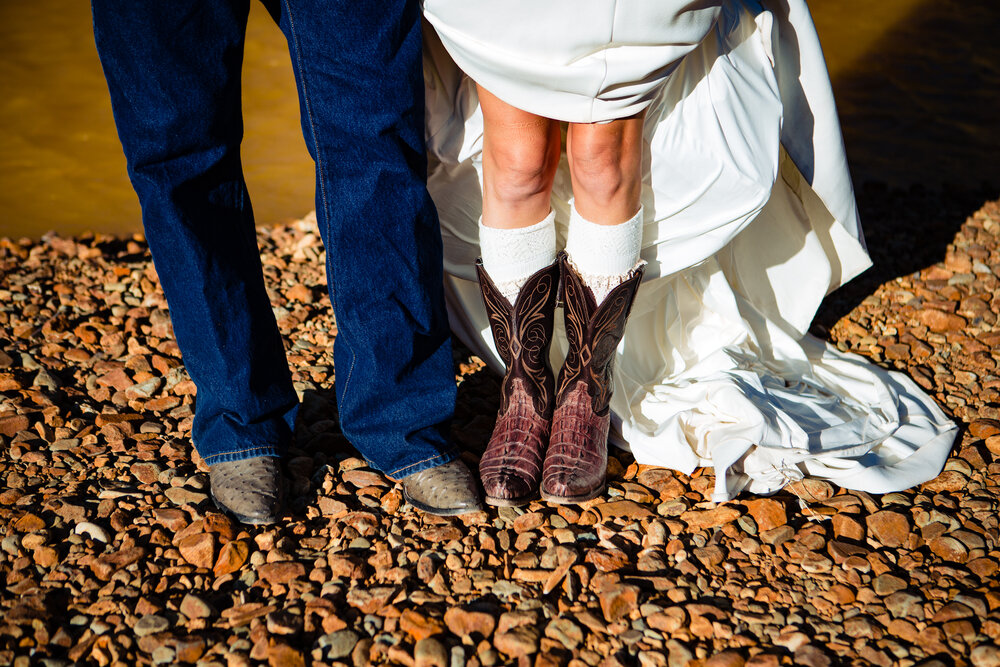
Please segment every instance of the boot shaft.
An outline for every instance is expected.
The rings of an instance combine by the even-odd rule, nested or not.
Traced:
[[[557,384],[557,404],[581,381],[585,383],[595,414],[603,414],[607,411],[612,389],[612,374],[616,349],[624,334],[626,323],[642,277],[644,265],[637,266],[629,277],[611,291],[600,305],[596,304],[593,294],[570,263],[564,252],[559,258],[564,306],[564,318],[568,347],[567,357],[560,372]]]
[[[500,414],[505,414],[514,383],[518,381],[532,397],[535,409],[539,415],[550,416],[554,403],[554,379],[549,360],[549,349],[552,337],[560,271],[559,264],[555,263],[533,274],[526,280],[513,306],[496,286],[482,265],[481,261],[477,261],[477,271],[483,299],[497,351],[506,367],[501,394]]]

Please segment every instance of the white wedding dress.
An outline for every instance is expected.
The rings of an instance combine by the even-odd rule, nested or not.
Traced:
[[[911,379],[840,351],[805,332],[824,296],[871,265],[861,235],[834,103],[818,39],[803,0],[769,3],[668,0],[425,0],[425,68],[430,190],[440,214],[445,253],[446,289],[453,330],[470,348],[501,372],[475,276],[481,196],[482,121],[473,80],[518,108],[563,121],[598,122],[646,111],[643,202],[645,214],[642,256],[648,264],[616,361],[613,407],[615,429],[638,462],[689,472],[702,465],[716,471],[715,500],[729,500],[742,491],[769,493],[805,476],[827,479],[843,487],[877,493],[902,490],[938,475],[959,431],[941,410]],[[553,195],[560,245],[564,242],[571,197],[568,169],[562,160]],[[567,349],[558,314],[552,361],[557,368]]]

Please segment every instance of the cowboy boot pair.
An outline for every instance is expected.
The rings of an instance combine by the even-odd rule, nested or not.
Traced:
[[[563,252],[556,263],[530,276],[512,306],[496,287],[480,263],[477,267],[483,297],[497,349],[507,369],[501,387],[501,405],[495,429],[479,465],[488,504],[504,506],[522,505],[533,498],[540,485],[542,499],[561,504],[578,503],[595,497],[603,491],[606,469],[613,359],[641,278],[641,266],[607,295],[600,307]],[[558,392],[548,360],[560,274],[565,302],[565,325],[569,348],[558,382]]]

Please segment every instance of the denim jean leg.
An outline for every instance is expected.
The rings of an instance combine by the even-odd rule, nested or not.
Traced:
[[[249,0],[92,0],[95,38],[109,88],[116,123],[128,164],[129,175],[141,203],[145,232],[167,300],[176,336],[187,369],[198,388],[192,438],[200,454],[209,464],[266,455],[281,455],[291,440],[290,423],[298,406],[283,347],[265,289],[252,212],[242,172],[239,148],[243,133],[240,76]]]
[[[456,394],[450,339],[442,285],[442,246],[437,215],[426,189],[420,11],[417,0],[385,0],[377,3],[313,0],[282,0],[281,24],[289,43],[299,91],[304,135],[317,165],[317,218],[327,253],[327,268],[338,331],[334,350],[338,404],[343,432],[373,465],[396,478],[444,463],[457,456],[448,436]]]

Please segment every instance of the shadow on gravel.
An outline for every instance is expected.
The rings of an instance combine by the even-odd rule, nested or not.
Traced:
[[[878,286],[899,277],[917,272],[944,259],[947,247],[952,241],[966,219],[982,206],[983,202],[996,198],[1000,189],[983,184],[978,187],[931,189],[916,185],[908,189],[890,188],[881,183],[870,182],[858,187],[857,198],[861,222],[873,267],[827,297],[822,304],[813,322],[812,333],[828,339],[828,330],[876,290]]]
[[[995,36],[1000,10],[995,0],[943,0],[915,2],[896,22],[878,23],[903,3],[893,3],[881,13],[869,11],[868,4],[853,1],[816,5],[817,27],[831,63],[832,82],[847,153],[856,188],[861,221],[875,267],[828,297],[817,315],[814,330],[819,336],[873,292],[878,285],[939,262],[965,219],[1000,193],[996,157],[1000,150],[1000,125],[995,118],[1000,99],[1000,42]],[[837,67],[838,58],[850,53],[852,23],[865,29],[872,20],[884,30],[866,52],[843,67]]]
[[[480,362],[466,346],[457,338],[453,336],[452,341],[456,376],[461,377],[456,403],[456,409],[452,432],[453,439],[463,451],[472,453],[477,461],[484,452],[494,425],[499,407],[500,383],[502,379],[499,375]]]

